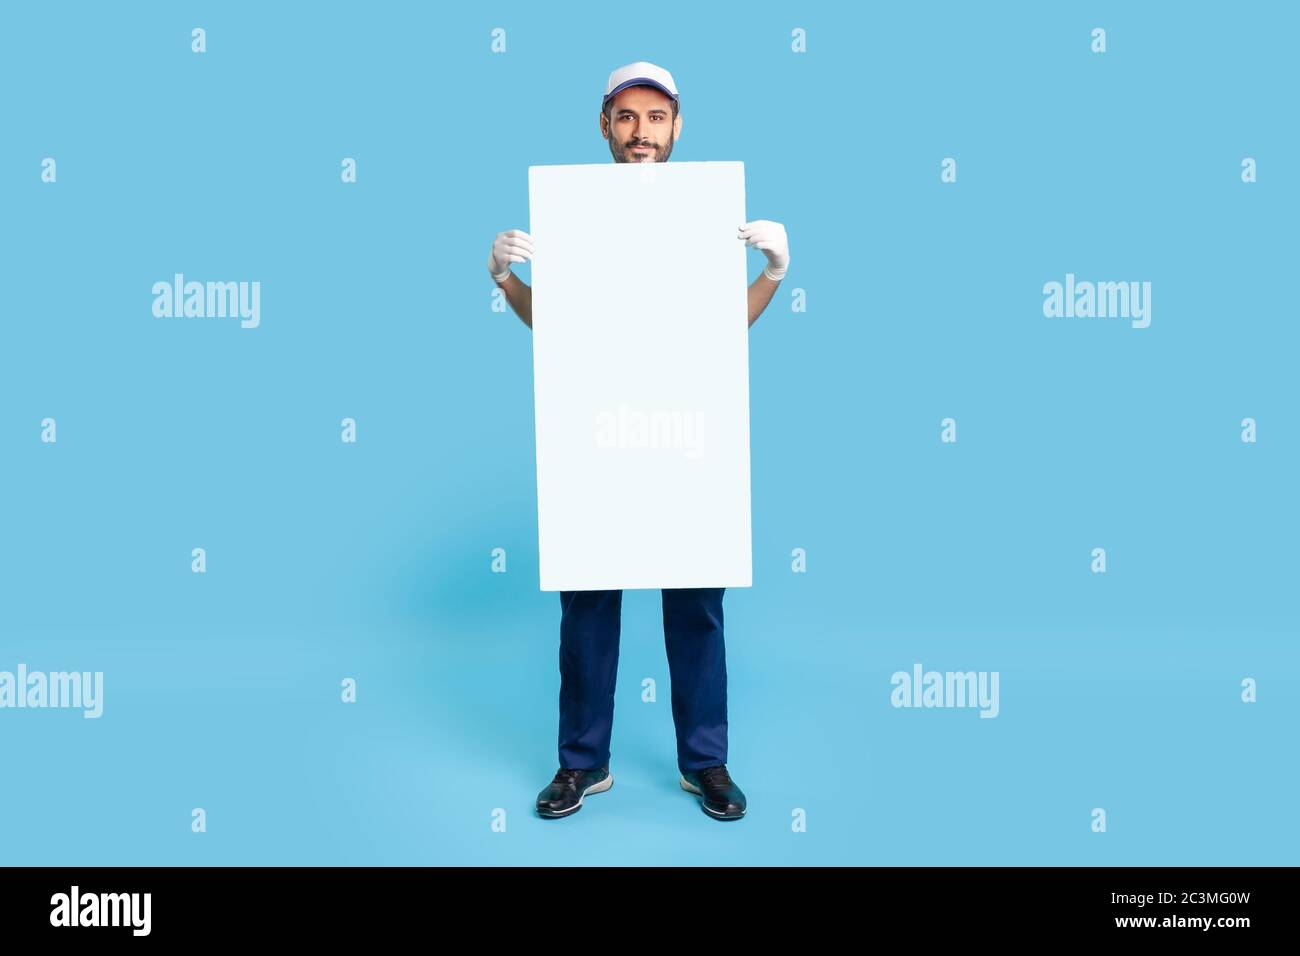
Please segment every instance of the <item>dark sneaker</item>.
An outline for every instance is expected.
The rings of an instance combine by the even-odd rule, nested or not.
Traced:
[[[724,764],[696,771],[682,773],[680,783],[683,790],[700,795],[702,808],[710,815],[718,819],[728,820],[739,819],[745,814],[747,803],[744,793],[732,780]]]
[[[550,818],[565,816],[580,810],[584,795],[606,791],[612,787],[613,779],[607,767],[591,770],[564,768],[558,770],[552,782],[538,794],[536,806],[539,815]]]

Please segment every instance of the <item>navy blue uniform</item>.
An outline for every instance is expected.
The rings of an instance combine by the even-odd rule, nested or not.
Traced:
[[[678,766],[684,772],[727,763],[726,673],[722,600],[725,588],[662,589],[663,621],[671,685],[672,711],[676,730]],[[622,590],[561,591],[559,767],[598,769],[609,763],[621,621]]]

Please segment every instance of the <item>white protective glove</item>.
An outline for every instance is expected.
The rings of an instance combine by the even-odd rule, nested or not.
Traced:
[[[739,237],[745,240],[747,246],[753,246],[763,252],[768,259],[768,263],[764,268],[764,274],[774,281],[780,281],[784,276],[789,264],[788,240],[784,226],[777,222],[759,219],[746,223],[739,227]]]
[[[491,248],[488,263],[488,269],[493,279],[499,283],[506,281],[510,275],[512,262],[521,262],[532,259],[533,251],[533,240],[529,234],[519,229],[512,229],[498,233]]]

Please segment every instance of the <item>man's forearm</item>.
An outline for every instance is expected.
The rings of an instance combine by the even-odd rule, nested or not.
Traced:
[[[759,275],[748,288],[748,324],[751,326],[763,312],[772,298],[780,281],[769,279],[765,272],[760,271]]]
[[[507,300],[514,311],[523,322],[531,329],[532,325],[531,294],[531,288],[525,284],[512,272],[504,282],[497,283],[503,290]]]

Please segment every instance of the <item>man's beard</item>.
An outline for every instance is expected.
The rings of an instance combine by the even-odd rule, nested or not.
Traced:
[[[623,163],[656,162],[663,162],[667,160],[673,150],[673,138],[669,136],[666,143],[662,145],[654,145],[647,141],[633,140],[622,146],[617,143],[612,134],[608,140],[613,158],[617,162]],[[654,152],[652,156],[642,157],[631,152],[633,146],[638,144],[643,145],[653,145]]]

